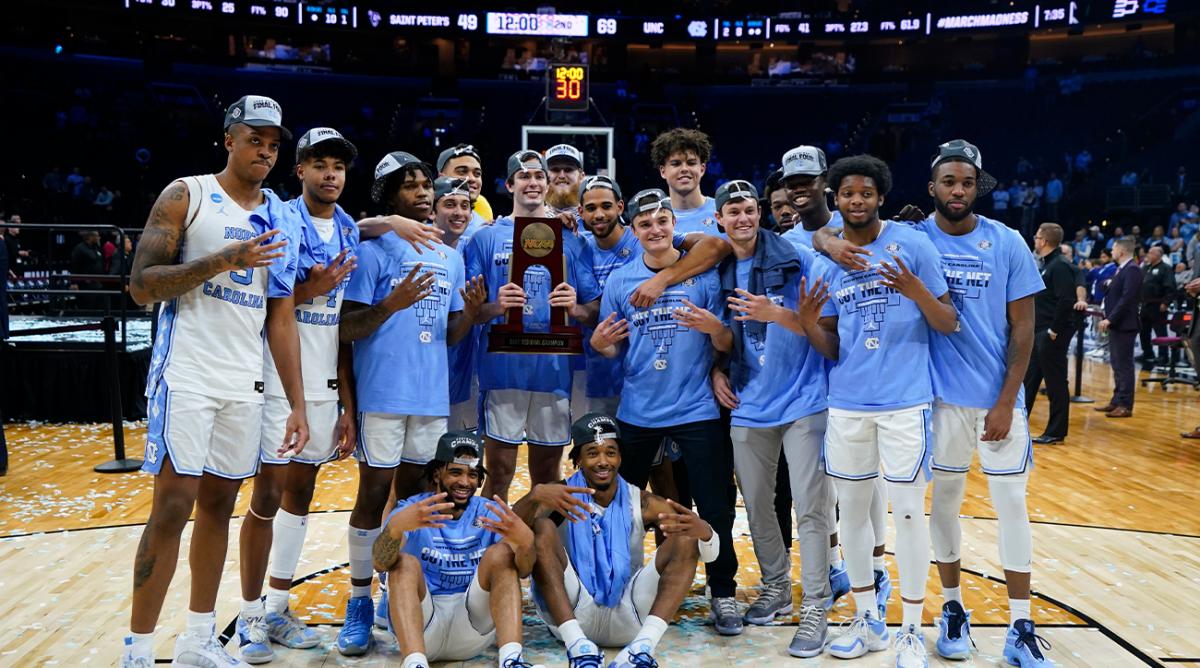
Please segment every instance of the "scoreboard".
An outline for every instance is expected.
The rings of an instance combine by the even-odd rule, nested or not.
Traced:
[[[582,112],[588,110],[589,106],[588,79],[588,69],[586,65],[574,64],[553,64],[548,67],[546,79],[547,85],[546,105],[548,111]]]

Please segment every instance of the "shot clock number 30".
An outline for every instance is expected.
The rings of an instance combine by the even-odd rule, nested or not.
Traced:
[[[547,74],[547,109],[551,111],[587,111],[589,103],[588,82],[588,70],[587,66],[576,64],[554,64],[549,67]]]

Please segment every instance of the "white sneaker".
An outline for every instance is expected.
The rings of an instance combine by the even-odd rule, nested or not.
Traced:
[[[249,668],[249,664],[228,654],[224,646],[215,635],[199,636],[190,634],[186,631],[178,636],[175,646],[172,666],[182,668]]]
[[[125,640],[125,649],[122,653],[120,668],[154,668],[154,658],[147,656],[135,656],[132,651],[132,638],[128,637]]]
[[[923,634],[916,631],[911,625],[895,633],[894,646],[896,657],[896,668],[929,668],[928,655],[925,647]]]
[[[861,657],[869,652],[876,652],[886,650],[889,645],[889,631],[884,623],[874,617],[871,611],[848,622],[850,627],[830,644],[827,650],[829,654],[837,658],[850,659]]]

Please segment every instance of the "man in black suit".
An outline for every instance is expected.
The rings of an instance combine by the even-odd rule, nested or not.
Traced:
[[[1141,318],[1141,332],[1142,360],[1149,368],[1154,365],[1166,366],[1168,361],[1166,348],[1161,346],[1156,360],[1152,340],[1155,336],[1162,337],[1167,336],[1167,317],[1168,305],[1176,290],[1174,269],[1170,262],[1163,262],[1164,252],[1162,246],[1154,245],[1147,250],[1147,264],[1143,269]]]
[[[1074,329],[1074,311],[1076,280],[1073,268],[1063,257],[1060,248],[1063,237],[1062,227],[1054,223],[1042,223],[1034,236],[1034,250],[1042,260],[1041,274],[1046,288],[1035,296],[1034,348],[1025,379],[1025,396],[1027,415],[1031,411],[1044,378],[1050,406],[1047,426],[1042,435],[1032,439],[1033,443],[1044,444],[1061,443],[1067,435],[1070,402],[1067,378],[1067,353]]]
[[[1103,301],[1104,319],[1099,322],[1100,331],[1109,333],[1109,346],[1110,362],[1114,375],[1114,392],[1108,405],[1094,408],[1105,413],[1107,417],[1124,418],[1132,415],[1135,388],[1134,343],[1140,328],[1138,305],[1142,293],[1143,273],[1133,260],[1135,244],[1132,238],[1124,237],[1114,241],[1113,256],[1118,266]]]

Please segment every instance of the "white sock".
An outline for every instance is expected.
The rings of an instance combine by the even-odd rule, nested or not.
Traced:
[[[427,657],[422,653],[413,653],[404,658],[401,668],[428,668],[429,663]]]
[[[652,653],[657,646],[668,627],[668,623],[664,620],[654,615],[649,615],[634,640],[630,645],[636,645],[640,648],[644,645],[649,645],[649,650],[640,650]]]
[[[131,631],[128,636],[127,649],[127,653],[133,658],[144,657],[153,658],[153,646],[155,633],[153,631],[149,633],[143,634],[135,633]]]
[[[878,611],[875,593],[870,590],[859,592],[852,592],[852,596],[855,602],[856,608],[856,616],[860,617],[865,616],[868,612],[873,617],[878,618]]]
[[[872,558],[873,569],[876,571],[886,571],[885,555],[874,556],[874,554]]]
[[[255,599],[251,601],[243,600],[241,603],[241,615],[242,619],[247,620],[253,618],[261,618],[265,616],[265,609],[262,599]]]
[[[207,612],[196,612],[189,610],[187,614],[186,628],[186,632],[191,635],[203,638],[215,635],[215,611]]]
[[[372,562],[372,551],[375,540],[381,533],[381,528],[367,529],[361,529],[350,526],[348,530],[349,556],[350,573],[352,580],[371,580],[374,574]],[[360,586],[352,585],[352,596],[370,596],[370,584]]]
[[[273,539],[271,552],[269,573],[270,577],[291,581],[294,576],[301,553],[307,530],[307,516],[295,515],[280,508],[275,517],[273,523]]]
[[[954,601],[962,605],[963,601],[961,595],[961,586],[957,587],[943,587],[943,592],[944,602]]]
[[[520,657],[522,653],[522,646],[520,643],[512,642],[506,644],[499,648],[498,653],[498,665],[503,668],[506,661]]]
[[[841,556],[839,545],[834,545],[828,548],[829,562],[835,568],[840,569],[844,567]]]
[[[572,619],[558,626],[559,633],[566,648],[570,651],[578,640],[587,638],[586,637],[577,619]]]
[[[267,611],[281,614],[288,609],[290,597],[290,591],[276,588],[268,586],[266,594],[266,602],[265,606]]]
[[[1031,599],[1015,599],[1009,598],[1010,616],[1010,625],[1015,624],[1017,620],[1026,619],[1031,620]]]
[[[901,630],[916,633],[920,631],[922,623],[923,603],[910,603],[907,601],[902,601],[903,614]]]

